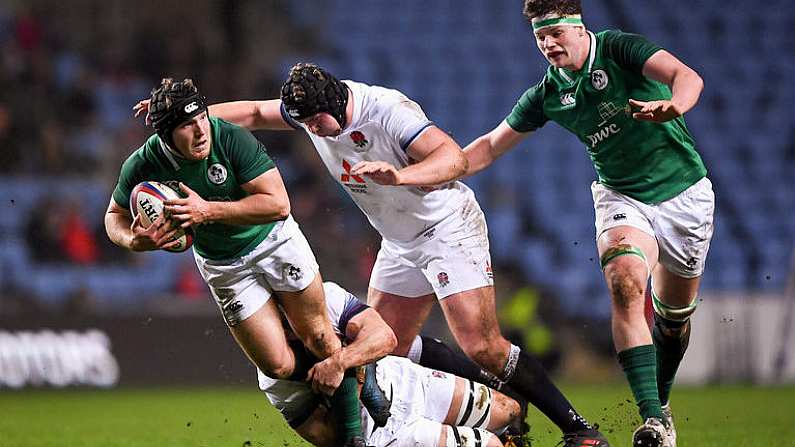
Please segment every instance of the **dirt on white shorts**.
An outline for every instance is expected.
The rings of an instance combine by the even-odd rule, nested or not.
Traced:
[[[273,291],[297,292],[306,288],[313,281],[319,270],[315,257],[307,241],[294,218],[290,216],[285,220],[277,223],[268,236],[253,250],[242,257],[228,260],[211,260],[203,258],[194,251],[194,255],[198,269],[208,286],[228,325],[232,327],[249,317],[268,301]]]
[[[702,275],[713,231],[713,220],[715,201],[711,181],[705,177],[675,197],[657,204],[647,204],[610,189],[596,182],[591,185],[595,211],[596,238],[608,229],[624,225],[635,227],[656,238],[659,248],[659,262],[672,273],[684,278],[693,278]]]
[[[439,300],[456,293],[493,285],[493,277],[489,250],[488,231],[484,215],[475,199],[473,195],[464,202],[460,209],[423,233],[413,241],[401,242],[383,239],[372,273],[369,286],[378,290],[403,297],[417,297],[435,293]]]
[[[373,431],[373,420],[363,411],[364,432],[367,437],[367,445],[378,447],[392,446],[397,447],[414,447],[418,445],[436,446],[455,391],[455,375],[425,368],[401,357],[388,356],[377,362],[377,382],[392,402],[390,409],[391,415],[386,425]]]

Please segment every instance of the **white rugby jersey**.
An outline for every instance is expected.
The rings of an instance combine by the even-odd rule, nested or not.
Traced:
[[[385,161],[400,169],[409,165],[410,161],[406,151],[409,145],[433,124],[426,116],[418,104],[396,90],[345,80],[345,84],[350,88],[354,105],[351,123],[337,137],[320,137],[308,131],[306,125],[293,120],[282,110],[282,115],[286,121],[295,127],[306,131],[331,175],[342,185],[373,226],[385,239],[404,242],[413,240],[458,209],[471,190],[464,183],[456,181],[430,192],[411,186],[381,186],[365,176],[350,175],[351,168],[360,161]]]

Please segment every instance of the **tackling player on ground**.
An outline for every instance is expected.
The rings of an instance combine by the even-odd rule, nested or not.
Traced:
[[[382,424],[377,424],[365,410],[361,413],[368,446],[379,447],[498,447],[503,445],[497,436],[511,421],[519,416],[519,406],[514,400],[479,383],[417,365],[405,358],[389,356],[371,365],[361,377],[363,393],[375,388],[391,397],[391,416]],[[396,340],[391,330],[378,313],[361,302],[357,298],[334,283],[325,282],[324,287],[329,316],[337,332],[347,340],[342,355],[354,365],[363,365],[381,358],[395,347]],[[279,410],[292,428],[310,443],[320,446],[333,446],[335,424],[322,398],[312,392],[311,387],[303,381],[273,379],[259,372],[259,386],[271,403]],[[299,357],[307,354],[298,352]]]
[[[545,123],[553,120],[579,137],[586,147],[599,178],[592,186],[596,220],[597,247],[612,302],[612,333],[619,361],[625,373],[644,422],[633,434],[633,446],[675,446],[676,437],[668,399],[674,376],[689,342],[690,317],[696,309],[698,287],[713,230],[714,194],[704,166],[682,116],[696,104],[704,84],[698,74],[663,49],[638,35],[617,31],[589,32],[582,22],[580,0],[525,0],[524,13],[531,23],[538,47],[551,65],[543,79],[524,93],[510,114],[498,127],[465,147],[470,175],[480,171]],[[650,277],[655,323],[651,333],[644,317],[644,294]]]
[[[256,366],[273,377],[284,378],[306,375],[289,346],[281,322],[281,314],[269,291],[274,290],[284,313],[304,344],[318,357],[325,360],[312,367],[309,377],[315,389],[332,396],[346,426],[345,441],[361,436],[355,376],[346,376],[340,354],[341,344],[327,315],[322,282],[313,253],[297,224],[290,214],[290,203],[281,177],[263,145],[245,129],[208,115],[206,101],[190,79],[178,82],[165,78],[159,87],[152,91],[149,113],[156,132],[124,162],[105,217],[106,232],[113,242],[134,252],[170,248],[177,224],[195,230],[194,256],[198,267],[238,344]],[[165,212],[147,228],[141,226],[140,215],[132,220],[128,205],[131,191],[140,181],[157,181],[169,184],[184,194],[184,198],[165,202]]]
[[[497,320],[486,221],[472,191],[464,183],[453,181],[466,172],[467,162],[458,144],[426,117],[420,106],[398,91],[351,81],[341,81],[314,64],[296,64],[283,85],[280,99],[226,103],[212,106],[211,113],[250,129],[305,130],[330,173],[343,186],[383,238],[370,281],[368,303],[381,314],[398,337],[398,346],[394,353],[425,366],[498,387],[503,383],[538,408],[562,430],[567,447],[589,442],[590,447],[608,446],[606,439],[580,416],[549,378],[538,360],[511,344],[501,335]],[[453,335],[464,352],[486,371],[461,358],[436,340],[418,335],[436,299],[438,300]],[[136,106],[138,112],[145,111],[148,105],[144,100]]]

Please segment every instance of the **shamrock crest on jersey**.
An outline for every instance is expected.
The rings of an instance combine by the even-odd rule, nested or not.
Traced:
[[[604,70],[598,69],[591,72],[591,82],[594,88],[600,91],[606,88],[609,82],[607,73]]]
[[[224,183],[227,178],[227,170],[222,164],[218,163],[214,163],[209,167],[207,172],[208,178],[211,182],[217,185]]]

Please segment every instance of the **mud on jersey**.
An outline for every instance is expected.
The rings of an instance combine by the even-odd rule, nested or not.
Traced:
[[[657,203],[674,197],[705,176],[706,169],[694,146],[694,141],[685,124],[684,118],[680,117],[663,124],[633,120],[628,102],[630,98],[645,101],[671,99],[671,92],[667,85],[643,76],[642,69],[646,60],[662,48],[638,35],[609,30],[596,34],[590,33],[590,51],[585,65],[578,73],[550,66],[543,80],[524,93],[506,120],[509,126],[518,132],[528,132],[541,127],[549,120],[554,121],[577,136],[586,146],[600,182],[609,188],[646,203]]]
[[[386,161],[400,170],[411,162],[406,151],[412,142],[433,124],[426,116],[419,105],[398,91],[346,80],[345,84],[350,88],[354,104],[352,120],[337,137],[320,137],[306,131],[329,172],[346,191],[365,214],[372,225],[385,239],[396,241],[411,241],[457,210],[470,192],[469,188],[461,182],[453,182],[430,192],[411,186],[381,186],[365,176],[351,175],[351,168],[360,161]],[[290,118],[282,109],[282,117],[296,129],[307,130],[306,126]]]
[[[182,182],[207,201],[236,201],[250,195],[240,187],[275,166],[266,149],[249,131],[215,117],[209,117],[212,142],[210,154],[206,159],[197,161],[183,159],[168,150],[157,135],[152,135],[143,146],[131,154],[122,166],[118,182],[113,193],[113,199],[120,206],[128,208],[131,191],[141,181],[156,181],[164,183],[179,191],[177,183]],[[209,223],[194,227],[196,237],[193,246],[197,253],[205,258],[215,260],[236,258],[245,255],[258,245],[270,232],[275,223],[256,225],[234,225],[219,223]]]

